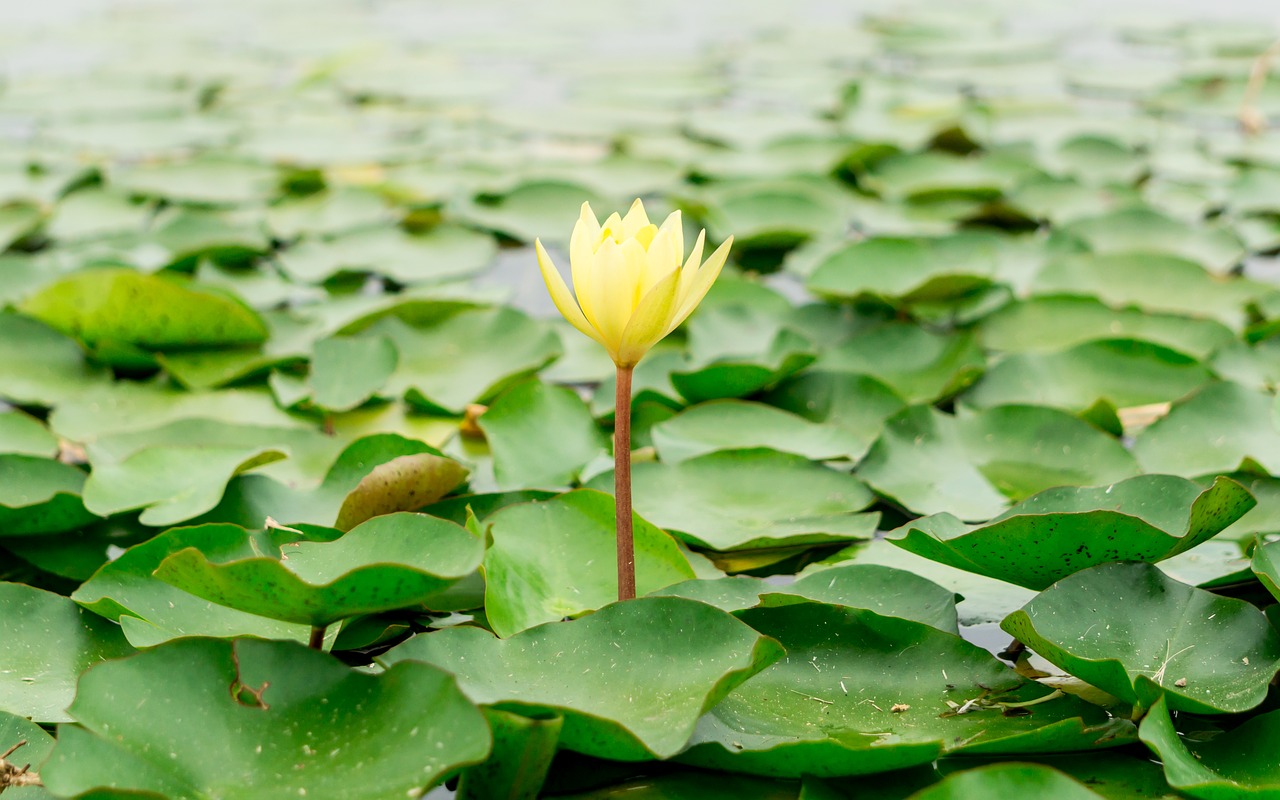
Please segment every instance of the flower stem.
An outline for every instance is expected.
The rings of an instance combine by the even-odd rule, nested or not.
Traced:
[[[615,493],[617,544],[618,597],[619,601],[636,598],[636,591],[633,534],[631,479],[631,398],[633,369],[629,367],[617,367],[614,447],[615,461]]]

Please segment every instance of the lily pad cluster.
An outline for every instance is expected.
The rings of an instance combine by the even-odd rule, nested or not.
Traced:
[[[622,27],[606,8],[571,4],[235,3],[180,4],[5,25],[6,80],[0,88],[0,755],[0,789],[17,798],[684,798],[718,798],[1267,797],[1280,793],[1276,680],[1280,662],[1280,131],[1280,82],[1259,59],[1280,34],[1254,19],[1208,24],[1166,16],[1070,31],[1098,46],[1094,59],[1018,3],[956,9],[875,4],[838,21],[792,5],[641,3]],[[633,411],[637,600],[614,604],[613,366],[601,351],[557,318],[536,271],[535,236],[563,263],[579,206],[622,211],[637,197],[718,243],[736,237],[730,264],[696,313],[635,369]]]

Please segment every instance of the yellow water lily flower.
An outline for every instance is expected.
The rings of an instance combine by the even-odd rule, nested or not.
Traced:
[[[706,231],[701,231],[687,259],[684,255],[683,229],[679,210],[671,213],[659,227],[648,220],[641,200],[637,199],[624,218],[614,213],[601,225],[588,203],[584,203],[570,240],[570,262],[574,290],[572,294],[539,240],[536,244],[537,258],[550,295],[562,315],[581,332],[601,343],[619,368],[633,368],[647,351],[684,321],[698,305],[720,273],[732,243],[731,236],[705,262],[701,261]]]

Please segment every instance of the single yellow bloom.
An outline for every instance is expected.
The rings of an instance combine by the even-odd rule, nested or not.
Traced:
[[[650,222],[638,198],[624,218],[614,213],[601,225],[588,203],[584,203],[570,240],[570,260],[574,290],[573,295],[540,242],[536,242],[537,259],[550,294],[561,314],[581,332],[601,343],[619,368],[633,368],[648,350],[683,322],[699,304],[722,269],[733,240],[731,236],[703,263],[705,231],[701,231],[688,259],[684,258],[683,230],[679,210],[669,215],[659,228]]]

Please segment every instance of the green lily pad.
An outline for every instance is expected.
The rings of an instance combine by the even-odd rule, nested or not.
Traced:
[[[1092,296],[1115,308],[1134,307],[1148,312],[1183,314],[1199,318],[1216,320],[1234,329],[1240,328],[1246,320],[1245,308],[1250,303],[1274,291],[1273,287],[1260,282],[1237,278],[1224,279],[1210,274],[1199,264],[1177,256],[1148,253],[1131,253],[1108,254],[1085,253],[1064,255],[1047,263],[1035,277],[1032,290],[1041,295],[1070,294]],[[1125,334],[1115,331],[1109,336],[1117,337]]]
[[[1201,263],[1209,271],[1222,274],[1238,263],[1245,254],[1244,244],[1227,229],[1215,227],[1198,228],[1168,217],[1153,209],[1135,207],[1092,218],[1079,220],[1063,227],[1063,232],[1080,238],[1087,242],[1093,251],[1102,254],[1138,252],[1171,254]]]
[[[823,297],[852,300],[866,298],[878,299],[909,305],[919,302],[943,302],[964,298],[990,286],[996,274],[997,252],[1002,240],[997,238],[970,234],[961,234],[955,237],[934,239],[868,238],[847,246],[824,259],[808,278],[806,286],[810,291]]]
[[[853,476],[818,465],[803,458],[763,449],[715,452],[675,464],[636,463],[632,470],[634,507],[639,515],[695,546],[721,551],[830,543],[868,537],[873,533],[879,515],[854,513],[869,506],[873,498],[863,483]],[[612,487],[613,472],[594,477],[587,486],[605,491]]]
[[[370,272],[388,277],[402,284],[445,281],[472,275],[487,265],[498,252],[492,236],[461,227],[444,225],[423,234],[411,234],[394,227],[379,227],[350,233],[331,239],[308,239],[281,252],[279,259],[282,270],[294,281],[302,283],[322,282],[342,272]]]
[[[763,246],[792,246],[809,237],[824,230],[839,229],[846,219],[841,196],[832,185],[816,181],[784,180],[773,182],[735,182],[712,187],[703,196],[703,215],[708,225],[708,236],[714,241],[722,241],[732,234],[740,250]]]
[[[407,659],[421,660],[454,672],[464,693],[474,702],[504,710],[542,709],[564,715],[560,744],[566,749],[602,758],[629,761],[671,757],[685,745],[701,713],[715,705],[736,686],[783,655],[778,645],[724,612],[702,603],[678,598],[644,598],[608,606],[582,619],[544,624],[503,640],[477,628],[451,628],[414,638],[383,655],[378,661],[390,666]]]
[[[1088,789],[1085,785],[1050,767],[1022,762],[990,765],[952,774],[939,783],[911,795],[909,800],[985,800],[986,798],[1016,796],[1060,798],[1064,800],[1099,800],[1102,796]]]
[[[1280,764],[1276,761],[1272,745],[1280,733],[1280,710],[1254,716],[1232,730],[1220,733],[1208,740],[1181,736],[1172,722],[1165,698],[1161,698],[1152,707],[1140,726],[1140,738],[1161,760],[1169,784],[1186,795],[1204,800],[1241,800],[1245,798],[1269,798],[1280,794]]]
[[[913,406],[888,419],[884,433],[859,465],[856,473],[878,492],[917,514],[949,512],[962,519],[983,520],[999,514],[1008,504],[1054,486],[1107,483],[1132,477],[1139,472],[1137,462],[1117,440],[1063,411],[1043,407],[1009,405],[952,417],[925,406]]]
[[[706,771],[687,769],[681,771],[665,770],[661,773],[627,780],[591,790],[553,795],[559,800],[732,800],[748,796],[756,800],[797,800],[795,782],[781,781]]]
[[[173,201],[206,205],[227,206],[241,205],[268,200],[275,192],[280,178],[274,168],[251,162],[212,157],[182,162],[146,163],[111,171],[110,183],[132,194],[143,195]]]
[[[810,369],[784,382],[760,398],[765,402],[815,422],[826,422],[855,437],[859,444],[853,455],[856,461],[862,457],[880,435],[887,419],[907,406],[903,398],[883,382],[866,375]]]
[[[605,454],[604,439],[587,406],[571,389],[549,386],[536,380],[517,385],[500,395],[478,420],[493,456],[495,476],[500,488],[560,488],[572,485],[585,465]]]
[[[669,380],[684,398],[692,403],[723,398],[745,397],[772,386],[810,365],[815,357],[815,346],[807,337],[791,328],[774,310],[735,303],[708,306],[692,317],[688,323],[690,364],[670,371]]]
[[[1019,182],[1035,173],[1035,168],[1025,159],[1009,153],[965,157],[935,151],[897,155],[886,158],[873,165],[866,175],[867,187],[889,199],[927,202],[960,198],[984,201],[995,199]]]
[[[0,582],[0,637],[5,643],[4,669],[0,670],[0,710],[43,723],[70,721],[66,708],[76,693],[76,680],[86,668],[101,661],[125,655],[133,651],[115,625],[79,607],[69,599],[26,585]]]
[[[982,374],[987,360],[970,334],[935,334],[915,325],[903,323],[891,323],[855,336],[845,343],[825,352],[814,366],[819,370],[854,372],[869,375],[888,385],[910,403],[932,402],[953,396],[967,387]]]
[[[371,333],[385,335],[393,341],[400,354],[399,366],[384,390],[395,395],[405,394],[409,404],[437,413],[459,415],[468,403],[489,401],[504,389],[555,359],[560,353],[559,337],[554,331],[511,308],[460,312],[424,329],[414,328],[394,318],[383,318],[369,329]]]
[[[6,249],[35,231],[43,220],[45,215],[37,206],[26,204],[9,204],[0,206],[0,250]]]
[[[1015,404],[1040,404],[1077,412],[1086,410],[1103,400],[1118,408],[1176,400],[1211,380],[1212,376],[1207,368],[1189,355],[1152,343],[1129,339],[1110,339],[1087,342],[1063,351],[1045,354],[1033,353],[1011,355],[993,366],[979,383],[963,396],[962,402],[979,408]]]
[[[766,448],[802,456],[811,460],[856,459],[866,451],[866,445],[857,436],[833,423],[810,422],[803,417],[766,404],[733,400],[720,400],[697,405],[653,426],[650,433],[654,446],[665,463],[675,463],[712,452],[731,449]]]
[[[0,455],[12,454],[29,456],[50,457],[57,456],[59,451],[58,439],[40,421],[19,410],[0,411]]]
[[[212,559],[228,561],[249,558],[268,552],[278,552],[282,544],[298,540],[299,535],[272,528],[260,533],[225,524],[207,524],[169,530],[126,550],[116,558],[104,564],[71,595],[77,603],[103,617],[120,623],[126,637],[135,647],[150,647],[170,639],[187,636],[251,636],[307,642],[311,626],[256,615],[199,598],[155,577],[154,572],[168,556],[192,547]]]
[[[1163,695],[1171,709],[1203,713],[1237,713],[1256,707],[1267,695],[1267,685],[1280,666],[1280,636],[1256,607],[1235,599],[1217,596],[1175,581],[1147,563],[1104,564],[1063,579],[1007,618],[1001,627],[1054,665],[1132,705],[1150,706]]]
[[[301,198],[288,197],[265,211],[265,224],[276,238],[290,240],[306,235],[332,235],[391,223],[394,212],[377,192],[361,188],[337,188]]]
[[[737,611],[738,618],[787,647],[787,657],[742,684],[702,718],[680,762],[730,771],[782,777],[860,775],[930,763],[944,753],[958,751],[1007,754],[1114,746],[1133,740],[1132,725],[1074,698],[1061,696],[1027,707],[1027,716],[1004,716],[1002,703],[1022,703],[1051,695],[1049,690],[1023,678],[977,646],[920,622],[880,615],[870,611],[802,601],[791,605]]]
[[[154,211],[153,205],[149,203],[136,203],[120,193],[99,188],[87,188],[65,196],[59,201],[51,218],[45,227],[46,234],[55,239],[63,241],[98,238],[115,234],[142,233]]]
[[[1145,312],[1131,308],[1113,309],[1093,297],[1067,296],[1047,296],[1014,302],[986,317],[979,327],[981,342],[988,348],[1007,353],[1045,353],[1068,349],[1092,340],[1122,337],[1148,341],[1202,359],[1234,340],[1233,332],[1222,323],[1197,317]],[[1192,292],[1187,297],[1204,297],[1199,292]]]
[[[110,376],[109,370],[87,364],[82,348],[74,341],[41,322],[21,315],[6,312],[0,314],[0,397],[11,403],[49,407],[86,392],[88,388],[108,382]]]
[[[86,508],[80,496],[86,480],[85,473],[76,467],[39,456],[0,454],[0,537],[55,534],[76,529],[97,519],[98,515]]]
[[[20,310],[62,332],[76,336],[90,346],[108,342],[117,342],[148,349],[188,348],[262,343],[267,338],[267,329],[255,312],[236,300],[220,293],[194,287],[174,279],[143,274],[124,269],[96,269],[77,273],[49,285],[22,303]]]
[[[1253,552],[1251,567],[1256,576],[1278,601],[1280,599],[1280,542],[1273,542],[1269,544],[1258,542]]]
[[[574,616],[605,606],[618,597],[616,562],[616,519],[613,498],[600,492],[578,490],[541,502],[522,503],[503,508],[486,520],[492,541],[484,557],[486,618],[495,633],[504,638],[535,625]],[[694,577],[693,569],[670,536],[636,515],[633,520],[637,590],[642,595]]]
[[[304,541],[281,547],[278,551],[246,558],[240,548],[232,552],[204,553],[192,546],[167,556],[155,571],[155,576],[199,597],[260,616],[319,627],[362,613],[374,613],[417,604],[475,571],[484,553],[484,544],[459,525],[426,515],[401,512],[377,517],[358,525],[334,541]]]
[[[104,516],[125,511],[142,509],[141,520],[146,525],[166,526],[194,518],[215,508],[222,498],[228,481],[234,476],[287,456],[285,452],[271,447],[217,446],[191,446],[153,447],[140,450],[120,461],[104,461],[97,464],[85,486],[84,497],[85,506],[90,512]]]
[[[268,516],[290,523],[306,523],[336,527],[344,531],[378,514],[415,510],[439,500],[462,483],[467,474],[466,468],[420,441],[393,434],[376,434],[361,437],[344,449],[329,469],[320,485],[314,488],[296,488],[260,473],[241,474],[229,482],[219,504],[197,521],[204,522],[229,522],[246,527],[261,527]]]
[[[467,768],[459,779],[458,792],[459,800],[489,800],[494,797],[510,800],[536,800],[556,752],[563,717],[552,715],[538,719],[487,707],[483,712],[493,734],[493,747],[488,759],[483,763]]]
[[[1133,452],[1146,471],[1168,473],[1196,477],[1234,472],[1246,465],[1255,465],[1265,472],[1280,472],[1280,428],[1276,421],[1276,401],[1273,395],[1229,382],[1215,382],[1205,386],[1191,395],[1173,404],[1168,413],[1140,432],[1133,445]]]
[[[132,796],[277,798],[287,796],[335,800],[349,795],[353,785],[369,800],[400,800],[437,782],[454,769],[482,761],[490,750],[492,737],[481,713],[462,696],[451,677],[427,664],[403,663],[381,675],[366,675],[295,643],[242,640],[185,639],[94,669],[85,675],[71,712],[79,725],[63,727],[53,754],[40,772],[46,784],[57,796],[73,796],[105,785]],[[153,710],[142,715],[118,702],[121,691]],[[361,719],[370,726],[361,736],[352,736],[351,719]],[[218,735],[225,730],[239,731],[233,738]]]
[[[947,512],[909,522],[889,537],[891,542],[914,553],[960,568],[1040,591],[1082,569],[1113,561],[1157,561],[1182,553],[1213,537],[1254,505],[1253,497],[1237,482],[1219,477],[1209,489],[1173,475],[1143,475],[1099,488],[1063,487],[1042,491],[988,522],[969,527]]]
[[[482,197],[460,205],[456,212],[458,218],[498,232],[512,238],[528,242],[538,238],[549,244],[568,244],[573,221],[577,219],[583,202],[590,202],[595,212],[603,218],[609,214],[610,203],[580,185],[555,181],[532,181],[523,183],[500,197]]]
[[[650,593],[651,596],[675,596],[698,600],[731,612],[757,607],[773,607],[794,602],[790,598],[802,598],[832,605],[869,609],[881,615],[915,620],[950,633],[959,633],[955,604],[957,595],[917,574],[900,569],[871,564],[845,564],[809,574],[788,585],[778,586],[759,578],[743,576],[687,581]]]
[[[391,340],[383,336],[369,337],[332,337],[315,342],[311,361],[310,384],[313,391],[311,399],[314,404],[329,411],[345,411],[359,406],[380,390],[396,367],[398,352]]]

